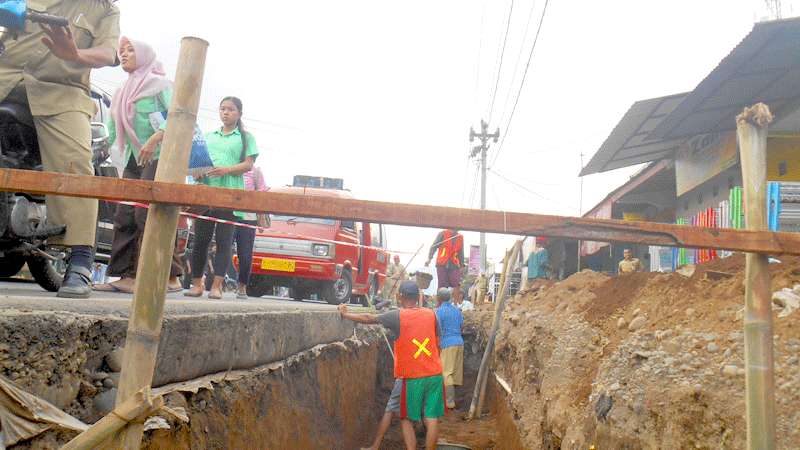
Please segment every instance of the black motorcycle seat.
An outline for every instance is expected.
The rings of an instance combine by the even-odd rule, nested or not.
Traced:
[[[6,122],[13,121],[30,127],[34,127],[33,117],[28,106],[16,103],[8,102],[0,102],[0,122]]]

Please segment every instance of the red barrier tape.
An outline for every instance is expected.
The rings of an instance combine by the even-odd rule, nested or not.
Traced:
[[[286,236],[310,240],[317,242],[371,249],[399,254],[413,254],[413,252],[391,250],[378,247],[361,245],[348,242],[331,240],[310,236],[273,230],[269,232]],[[187,217],[219,223],[232,225],[257,230],[264,230],[264,228],[258,226],[201,215],[188,212],[181,212],[180,214]],[[110,203],[115,203],[130,206],[149,209],[149,205],[137,202],[123,201],[107,201]]]

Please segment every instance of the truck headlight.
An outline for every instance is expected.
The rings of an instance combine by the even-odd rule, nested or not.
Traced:
[[[312,248],[312,252],[314,256],[324,257],[329,255],[329,251],[330,251],[329,245],[325,244],[313,244]]]

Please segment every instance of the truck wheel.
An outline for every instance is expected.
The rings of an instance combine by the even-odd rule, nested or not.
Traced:
[[[273,286],[261,280],[256,276],[251,276],[250,282],[247,287],[247,291],[248,295],[259,298],[265,295],[273,295]]]
[[[40,255],[31,255],[27,257],[28,267],[35,281],[44,289],[51,292],[57,292],[62,285],[64,274],[57,269],[56,262],[44,257]]]
[[[322,290],[322,298],[330,304],[337,305],[348,301],[352,292],[352,274],[348,271],[343,271],[339,279],[332,282],[326,282]]]
[[[0,259],[0,278],[6,278],[15,276],[20,271],[22,267],[25,263],[25,259],[19,255],[11,255]]]
[[[311,291],[306,288],[300,288],[294,287],[290,289],[290,296],[293,300],[298,301],[306,300],[310,298]]]

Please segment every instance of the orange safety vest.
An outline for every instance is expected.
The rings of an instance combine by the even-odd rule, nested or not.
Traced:
[[[450,260],[456,265],[460,267],[461,263],[459,259],[459,253],[463,247],[463,236],[459,234],[455,235],[451,230],[444,230],[443,237],[444,242],[439,245],[436,262],[436,266],[445,266]]]
[[[439,353],[439,344],[436,332],[436,316],[433,310],[425,308],[405,308],[400,310],[400,333],[395,343],[395,367],[394,372],[395,378],[419,378],[442,374],[442,366]]]

